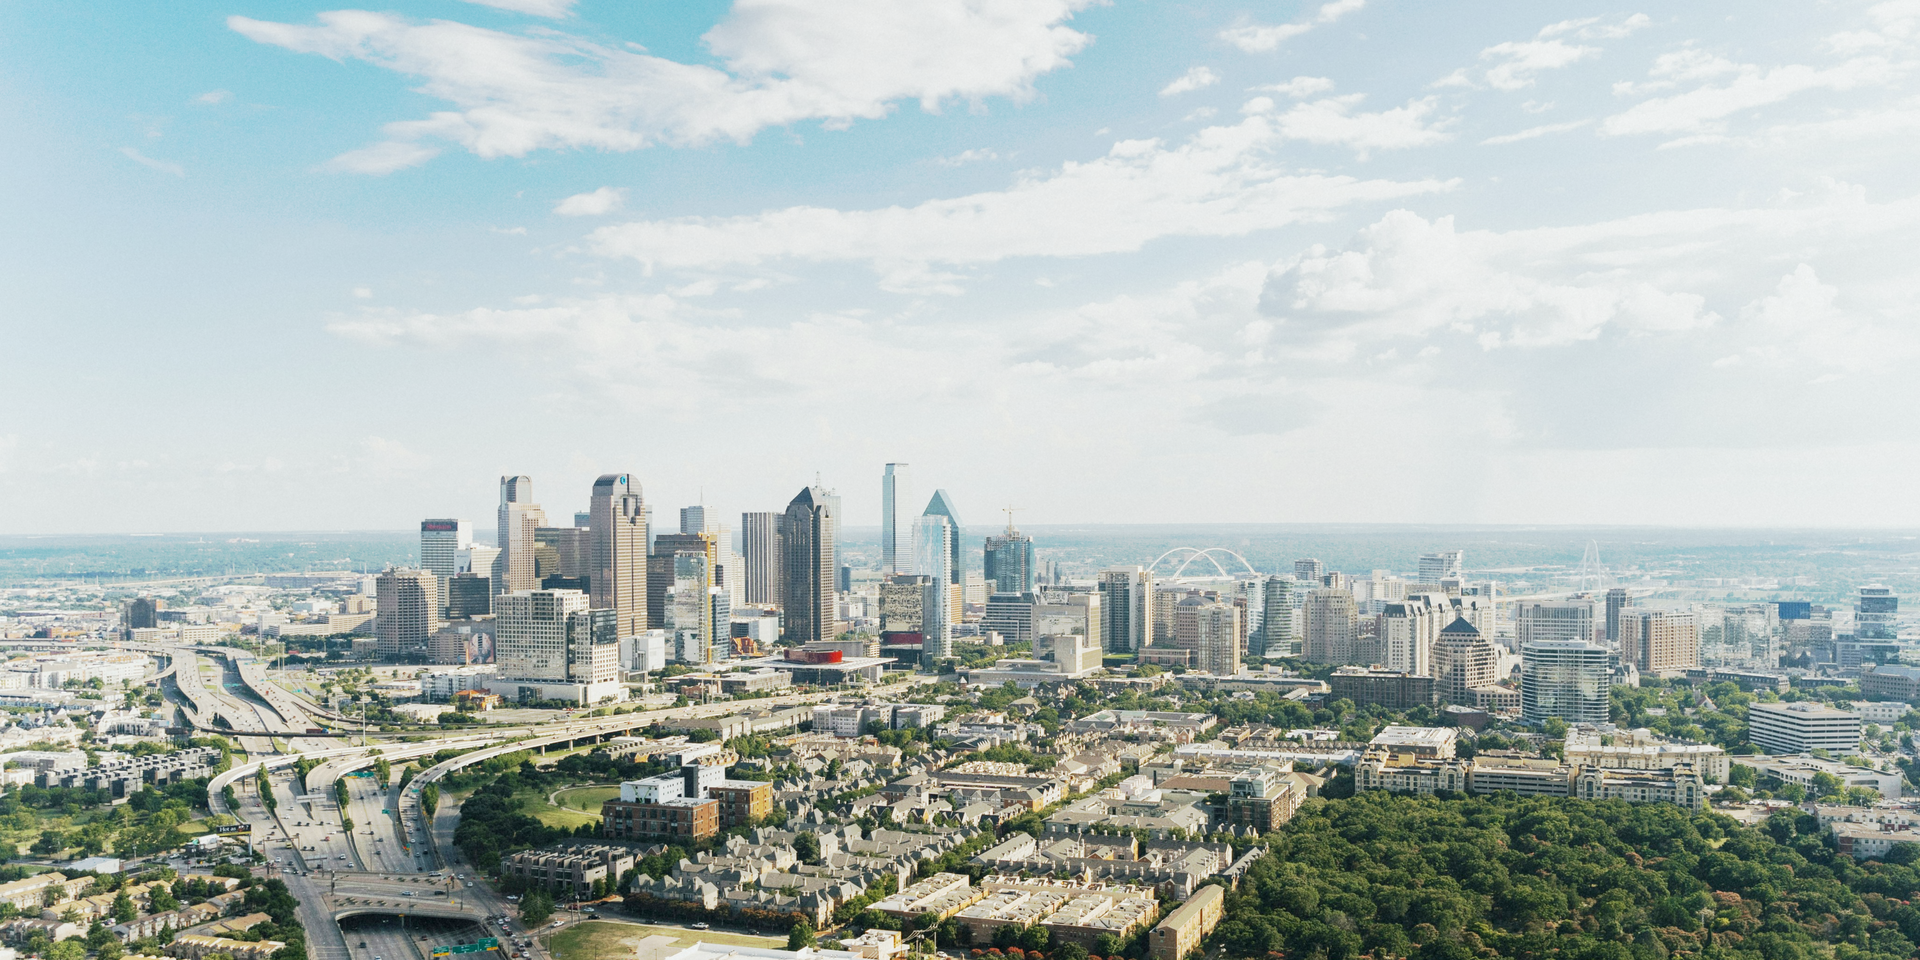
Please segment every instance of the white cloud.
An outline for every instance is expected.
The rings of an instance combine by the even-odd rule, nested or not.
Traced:
[[[195,98],[196,102],[213,105],[220,104],[232,99],[233,95],[229,90],[217,89],[200,94]]]
[[[940,158],[934,161],[944,166],[961,166],[973,163],[991,161],[1001,159],[1000,153],[988,148],[976,148],[967,150],[953,156]]]
[[[132,160],[151,169],[178,177],[185,177],[186,173],[183,167],[177,164],[147,157],[133,147],[121,147],[120,153]]]
[[[1360,93],[1296,104],[1274,118],[1276,130],[1281,137],[1315,144],[1349,147],[1363,160],[1374,150],[1403,149],[1433,144],[1450,139],[1445,129],[1454,123],[1454,118],[1430,119],[1440,105],[1436,97],[1412,100],[1403,106],[1373,113],[1358,112],[1354,110],[1365,98]],[[1260,115],[1275,109],[1273,102],[1265,98],[1254,98],[1242,110]]]
[[[464,0],[464,2],[519,13],[548,18],[564,18],[570,15],[576,0]]]
[[[1740,313],[1743,338],[1749,345],[1743,352],[1724,359],[1785,370],[1797,370],[1819,375],[1879,373],[1906,367],[1916,355],[1916,339],[1902,330],[1885,329],[1868,319],[1840,308],[1838,288],[1822,282],[1812,266],[1802,263],[1781,278],[1773,293],[1747,304]]]
[[[603,215],[620,209],[624,204],[628,191],[624,188],[601,187],[591,192],[572,195],[560,201],[553,210],[556,214],[564,216],[594,216]]]
[[[1219,83],[1220,77],[1206,66],[1195,66],[1160,90],[1159,96],[1168,97],[1205,88]]]
[[[404,140],[389,140],[338,155],[326,164],[326,168],[347,172],[381,175],[422,164],[440,154],[439,148]],[[398,133],[397,128],[408,127],[408,124],[388,124],[389,133]]]
[[[850,211],[800,206],[740,217],[694,217],[602,227],[591,235],[592,248],[604,255],[638,260],[650,266],[697,267],[760,263],[782,259],[867,262],[892,275],[904,264],[980,264],[1018,256],[1080,256],[1136,250],[1153,239],[1169,236],[1234,236],[1322,216],[1336,208],[1449,189],[1450,182],[1435,180],[1396,181],[1291,173],[1268,160],[1269,151],[1289,135],[1275,117],[1251,116],[1234,125],[1203,128],[1177,147],[1155,140],[1120,141],[1101,159],[1067,163],[1049,174],[1025,176],[1010,189],[924,202],[914,206]]]
[[[364,286],[352,288],[351,293],[354,298],[361,299],[369,299],[373,297],[374,293],[372,289]]]
[[[1584,127],[1592,123],[1590,119],[1536,126],[1510,134],[1494,136],[1481,141],[1481,145],[1498,145],[1523,141],[1553,134],[1568,132]]]
[[[1405,210],[1392,212],[1360,232],[1348,249],[1334,253],[1318,247],[1272,273],[1263,298],[1267,312],[1286,318],[1304,336],[1331,334],[1366,340],[1420,338],[1445,329],[1474,338],[1482,347],[1554,345],[1593,339],[1610,323],[1637,332],[1689,330],[1716,322],[1701,296],[1687,291],[1670,291],[1631,272],[1587,272],[1565,269],[1566,249],[1557,250],[1536,231],[1459,233],[1450,216],[1430,221]]]
[[[1248,53],[1273,52],[1283,41],[1308,32],[1317,26],[1331,23],[1348,14],[1363,9],[1366,0],[1333,0],[1322,5],[1311,18],[1298,22],[1278,25],[1246,25],[1225,30],[1219,34],[1219,38]]]
[[[1335,82],[1329,78],[1321,77],[1298,76],[1284,83],[1259,86],[1250,89],[1255,92],[1266,92],[1275,93],[1298,99],[1330,91],[1335,87]]]
[[[744,142],[765,127],[819,119],[833,126],[885,116],[900,99],[914,99],[931,112],[947,101],[1029,96],[1034,78],[1066,65],[1092,38],[1064,24],[1087,0],[938,0],[911,6],[880,0],[738,0],[726,18],[703,38],[727,69],[681,63],[545,29],[522,36],[444,20],[420,23],[387,14],[346,10],[320,13],[312,26],[230,17],[228,26],[255,41],[340,60],[355,59],[423,79],[418,91],[455,105],[423,119],[386,124],[387,141],[336,157],[334,168],[380,174],[422,163],[438,150],[422,141],[454,142],[482,157],[521,156],[538,149],[584,148],[627,152],[655,144],[694,145],[721,140]]]
[[[1715,130],[1715,122],[1742,112],[1782,101],[1801,93],[1814,90],[1848,91],[1863,86],[1886,84],[1901,74],[1902,69],[1878,56],[1860,57],[1826,69],[1796,64],[1766,70],[1751,64],[1737,64],[1700,51],[1690,50],[1661,56],[1649,74],[1656,79],[1645,85],[1616,85],[1617,93],[1636,94],[1676,85],[1681,82],[1733,76],[1724,84],[1704,85],[1682,93],[1649,99],[1605,120],[1600,127],[1602,133],[1617,136],[1653,133],[1691,133]]]
[[[1539,73],[1562,68],[1600,54],[1601,47],[1568,42],[1568,38],[1576,40],[1619,39],[1651,23],[1644,14],[1636,14],[1616,24],[1602,24],[1598,18],[1564,21],[1543,27],[1533,39],[1500,43],[1483,49],[1478,57],[1486,65],[1478,69],[1478,81],[1474,80],[1476,70],[1463,68],[1436,82],[1435,86],[1475,87],[1481,84],[1507,93],[1533,86]]]

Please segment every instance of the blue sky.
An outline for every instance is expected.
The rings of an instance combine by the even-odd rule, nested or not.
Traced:
[[[773,510],[816,475],[845,494],[850,523],[876,523],[881,464],[900,459],[978,518],[1013,502],[1034,522],[1275,521],[1915,525],[1920,509],[1901,482],[1920,465],[1914,395],[1920,3],[1523,4],[1014,2],[445,0],[362,9],[285,1],[107,5],[12,1],[0,15],[0,331],[9,388],[0,410],[0,532],[396,528],[425,515],[490,516],[498,474],[529,473],[550,511],[581,509],[593,475],[631,470],[657,505]]]

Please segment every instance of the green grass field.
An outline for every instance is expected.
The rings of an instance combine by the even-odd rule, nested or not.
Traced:
[[[567,788],[558,792],[555,797],[555,805],[562,808],[597,814],[605,800],[618,799],[621,787],[614,785]]]
[[[785,948],[785,938],[769,938],[622,922],[595,920],[573,925],[550,936],[540,937],[554,960],[634,960],[641,941],[650,936],[674,937],[677,942],[669,949],[676,950],[700,942],[738,946]]]

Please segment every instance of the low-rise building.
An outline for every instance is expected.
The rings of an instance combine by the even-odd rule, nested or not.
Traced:
[[[1901,664],[1881,664],[1863,672],[1860,681],[1863,695],[1871,700],[1899,701],[1908,704],[1920,702],[1920,666]]]
[[[1808,755],[1791,756],[1741,756],[1735,761],[1737,765],[1751,767],[1763,776],[1805,788],[1812,787],[1815,775],[1826,774],[1835,778],[1844,787],[1861,787],[1875,791],[1888,799],[1900,799],[1903,779],[1899,771],[1888,772],[1868,767],[1857,767],[1837,761]]]
[[[1262,835],[1290,821],[1305,796],[1287,776],[1288,771],[1274,765],[1261,765],[1234,776],[1230,782],[1227,799],[1227,819],[1236,827],[1253,829]]]
[[[539,850],[520,851],[503,857],[500,866],[502,875],[519,878],[531,884],[575,896],[590,896],[597,892],[604,893],[616,883],[621,875],[632,869],[636,862],[636,852],[630,847],[584,842],[575,842]],[[596,882],[600,883],[600,890],[595,890]]]
[[[734,695],[764,693],[793,686],[793,678],[791,673],[767,669],[735,672],[722,675],[720,679],[720,687],[723,693]]]
[[[1659,771],[1609,770],[1591,765],[1575,766],[1552,760],[1480,757],[1470,760],[1452,758],[1433,760],[1370,749],[1355,766],[1355,789],[1428,794],[1440,791],[1471,793],[1513,792],[1525,796],[1573,797],[1592,800],[1620,799],[1629,802],[1668,802],[1697,811],[1705,808],[1705,782],[1696,770],[1684,763]]]
[[[1749,740],[1772,754],[1795,754],[1822,748],[1838,755],[1852,754],[1858,747],[1861,736],[1861,720],[1856,714],[1811,702],[1752,703],[1748,711]]]
[[[1199,947],[1200,943],[1219,923],[1223,912],[1225,892],[1223,887],[1216,885],[1202,886],[1186,903],[1173,911],[1149,932],[1148,949],[1153,960],[1180,960]]]
[[[273,954],[287,946],[284,942],[270,940],[248,941],[194,934],[183,934],[177,936],[163,948],[167,956],[187,960],[199,960],[212,954],[221,953],[232,957],[236,960],[268,960]]]
[[[1356,666],[1342,666],[1329,677],[1330,696],[1336,699],[1347,699],[1360,706],[1379,705],[1394,710],[1406,710],[1418,706],[1432,706],[1435,701],[1435,678],[1402,671],[1394,671]]]
[[[754,825],[771,814],[773,808],[771,784],[767,782],[727,779],[707,789],[707,795],[719,803],[718,813],[720,829]]]
[[[1665,741],[1643,731],[1628,731],[1605,736],[1593,731],[1576,729],[1568,732],[1564,742],[1564,756],[1567,763],[1576,765],[1587,764],[1606,769],[1649,770],[1669,770],[1679,764],[1689,764],[1709,783],[1726,783],[1730,774],[1730,760],[1725,750],[1717,745]]]
[[[1422,759],[1445,759],[1455,756],[1459,732],[1455,728],[1439,727],[1423,727],[1390,725],[1383,728],[1369,743],[1370,748],[1382,749],[1395,754],[1409,755]]]
[[[1218,724],[1218,718],[1209,713],[1185,713],[1165,711],[1123,710],[1106,709],[1063,724],[1063,730],[1072,734],[1099,733],[1115,737],[1135,736],[1179,743],[1191,743]]]
[[[972,886],[971,878],[965,874],[938,873],[921,880],[873,904],[873,910],[904,920],[930,914],[938,920],[944,920],[987,895],[986,890]],[[1031,835],[1021,834],[1031,840]]]

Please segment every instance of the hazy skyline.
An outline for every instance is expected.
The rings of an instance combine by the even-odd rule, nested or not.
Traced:
[[[0,409],[0,533],[403,528],[426,516],[490,517],[500,474],[528,474],[551,516],[583,509],[595,475],[632,471],[665,529],[680,505],[707,502],[733,527],[741,510],[776,510],[816,476],[843,496],[850,525],[877,526],[882,465],[910,462],[918,498],[947,488],[970,528],[992,525],[1002,504],[1032,523],[1350,522],[1894,526],[1920,523],[1896,478],[1920,469],[1920,435],[1893,415],[1912,404],[1920,196],[1908,146],[1920,128],[1920,7],[1912,4],[1432,5],[1355,0],[1319,3],[861,2],[630,3],[607,0],[435,0],[358,11],[335,4],[195,1],[153,7],[17,2],[0,9],[0,219],[0,328],[10,388]]]

